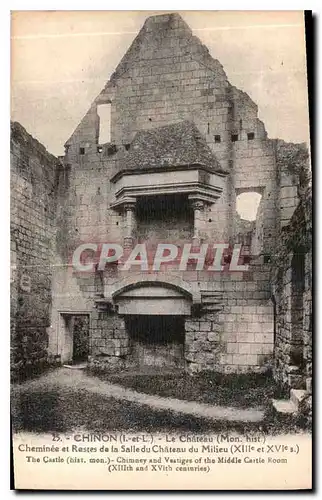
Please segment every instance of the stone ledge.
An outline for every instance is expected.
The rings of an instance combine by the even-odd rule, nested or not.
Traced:
[[[273,399],[272,402],[273,407],[277,413],[284,414],[294,415],[297,414],[297,409],[293,402],[290,400],[277,400]]]

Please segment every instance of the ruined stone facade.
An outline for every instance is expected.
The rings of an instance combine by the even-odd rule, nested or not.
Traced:
[[[271,271],[281,228],[288,225],[299,201],[296,175],[283,176],[278,163],[277,142],[267,138],[264,125],[258,118],[256,105],[249,96],[231,85],[220,63],[213,58],[178,14],[149,17],[112,76],[66,144],[61,166],[44,183],[55,183],[55,202],[46,217],[52,270],[51,326],[48,330],[48,354],[60,357],[62,362],[72,362],[75,354],[71,317],[88,317],[88,358],[90,366],[99,369],[130,369],[139,364],[185,369],[192,373],[207,370],[229,373],[259,372],[272,368],[276,325]],[[199,270],[194,261],[183,271],[167,266],[166,270],[123,269],[121,258],[116,265],[107,265],[104,271],[76,272],[71,263],[72,252],[83,243],[121,243],[130,253],[136,242],[147,242],[152,249],[159,243],[172,243],[180,247],[192,241],[197,252],[204,243],[238,243],[244,246],[244,262],[250,266],[247,272],[229,272],[230,255],[225,256],[223,273]],[[251,223],[242,222],[236,211],[236,197],[247,192],[257,192],[261,197],[256,220]],[[276,376],[285,379],[281,350],[276,346]],[[109,110],[107,142],[101,139],[103,123],[102,105]],[[159,331],[159,337],[151,343],[152,331]],[[144,332],[151,332],[151,338],[144,337]],[[49,216],[55,213],[55,223]]]

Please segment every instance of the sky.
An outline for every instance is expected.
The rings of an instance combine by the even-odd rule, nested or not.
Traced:
[[[163,13],[150,11],[27,11],[12,12],[11,77],[11,118],[19,122],[53,154],[60,155],[65,151],[63,146],[106,83],[148,16]],[[308,142],[308,116],[304,22],[302,12],[284,11],[185,11],[180,13],[193,31],[209,49],[211,55],[221,62],[231,84],[248,93],[258,106],[260,119],[264,121],[269,137],[295,142]]]

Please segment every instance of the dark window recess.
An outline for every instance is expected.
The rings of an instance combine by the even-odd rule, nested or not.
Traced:
[[[250,140],[254,140],[255,136],[255,135],[252,131],[251,133],[247,133],[247,139]]]
[[[85,148],[84,147],[80,147],[79,152],[80,155],[84,155],[85,153]]]
[[[233,142],[237,142],[238,140],[238,134],[232,134],[231,137],[231,141]]]
[[[107,155],[110,156],[114,155],[117,151],[117,148],[115,144],[113,144],[107,147]]]
[[[249,255],[244,255],[243,258],[243,263],[245,264],[249,264],[251,261],[251,256]]]
[[[103,151],[103,147],[101,146],[97,146],[97,152],[100,153]]]
[[[264,255],[264,264],[268,264],[272,262],[272,260],[270,255]]]
[[[221,136],[219,135],[215,135],[214,137],[215,143],[220,143],[221,141]]]
[[[130,144],[125,144],[124,146],[126,151],[128,151],[130,148]]]

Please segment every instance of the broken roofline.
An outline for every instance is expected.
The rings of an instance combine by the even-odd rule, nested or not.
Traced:
[[[227,243],[218,243],[212,244],[206,243],[198,244],[188,243],[184,244],[182,248],[179,245],[167,243],[158,243],[155,249],[145,243],[139,243],[135,245],[133,249],[123,248],[120,244],[112,243],[83,243],[76,248],[72,256],[72,266],[74,271],[92,273],[104,271],[107,265],[112,264],[121,265],[120,271],[131,271],[132,266],[139,266],[141,271],[160,271],[162,266],[171,263],[172,271],[174,263],[179,271],[185,271],[192,260],[196,262],[196,270],[204,270],[212,272],[220,272],[227,271],[227,262],[229,272],[247,272],[249,266],[243,263],[243,247],[240,243],[232,246]],[[225,257],[229,256],[224,266],[223,263]]]

